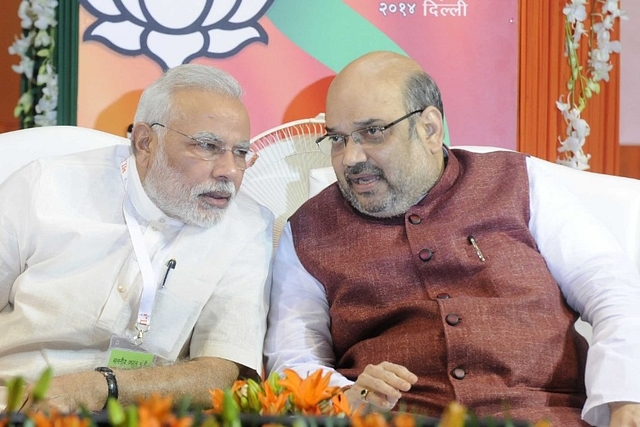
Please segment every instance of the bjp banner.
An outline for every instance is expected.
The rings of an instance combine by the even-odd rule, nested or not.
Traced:
[[[406,2],[359,0],[80,0],[80,30],[78,108],[78,125],[124,135],[131,121],[142,90],[169,68],[188,62],[211,65],[226,70],[240,82],[245,91],[244,100],[250,113],[254,135],[289,121],[313,117],[324,111],[327,88],[336,73],[358,56],[374,50],[389,50],[413,57],[436,80],[442,91],[449,138],[452,145],[490,145],[515,149],[517,112],[518,0],[423,0]]]

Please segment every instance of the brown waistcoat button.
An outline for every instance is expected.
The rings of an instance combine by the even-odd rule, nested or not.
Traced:
[[[415,214],[411,214],[409,217],[409,221],[410,223],[415,225],[420,224],[422,219],[421,218],[419,215]]]
[[[449,299],[450,297],[451,296],[447,293],[440,293],[436,295],[436,298],[441,299]]]
[[[463,368],[456,368],[451,371],[451,375],[456,379],[461,380],[465,377],[466,373]]]
[[[433,257],[433,252],[430,250],[426,248],[423,249],[419,251],[419,257],[422,261],[426,262],[430,261]]]
[[[445,317],[446,323],[452,326],[454,326],[458,324],[460,322],[461,318],[460,316],[454,313],[450,313],[452,314],[449,314]]]

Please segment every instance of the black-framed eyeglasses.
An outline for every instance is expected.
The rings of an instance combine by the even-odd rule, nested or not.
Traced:
[[[159,126],[181,135],[195,142],[190,144],[190,148],[194,155],[208,161],[214,161],[223,155],[227,151],[231,152],[236,166],[240,170],[245,170],[252,166],[258,158],[258,154],[245,147],[238,146],[227,148],[224,142],[212,134],[197,136],[189,135],[160,123],[154,122],[149,126]]]
[[[334,156],[341,154],[344,150],[348,141],[349,137],[364,149],[372,148],[378,146],[384,142],[384,132],[393,126],[414,115],[422,112],[425,110],[415,110],[383,126],[371,126],[356,130],[349,134],[327,133],[315,141],[318,146],[324,153]]]

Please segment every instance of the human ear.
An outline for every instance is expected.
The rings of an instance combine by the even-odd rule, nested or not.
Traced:
[[[139,122],[135,124],[132,130],[131,134],[131,138],[132,146],[134,153],[141,152],[148,152],[150,148],[151,141],[155,135],[152,130],[150,126],[146,123]]]
[[[146,175],[147,170],[150,168],[151,162],[153,145],[157,138],[155,133],[147,123],[136,123],[133,128],[131,135],[131,141],[138,171],[142,180],[143,180]]]
[[[427,137],[431,137],[435,132],[434,126],[430,123],[426,125],[427,135]]]
[[[424,127],[426,143],[432,151],[436,151],[442,148],[444,137],[442,116],[439,110],[433,106],[428,106],[423,112],[420,117]]]

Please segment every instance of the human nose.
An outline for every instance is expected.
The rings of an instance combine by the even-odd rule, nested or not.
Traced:
[[[354,140],[353,136],[350,136],[345,139],[345,144],[343,154],[342,162],[344,166],[352,166],[358,163],[366,161],[367,156],[361,145]]]
[[[235,157],[232,151],[228,149],[224,149],[220,154],[214,157],[213,162],[213,166],[212,175],[217,178],[225,177],[229,177],[235,174],[240,173],[243,171],[238,165]]]

